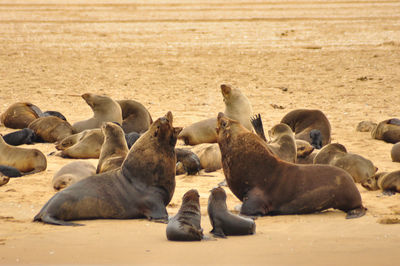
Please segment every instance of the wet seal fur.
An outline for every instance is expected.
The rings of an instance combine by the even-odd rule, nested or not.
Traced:
[[[341,168],[350,174],[353,178],[355,183],[360,183],[364,180],[376,174],[377,169],[371,161],[357,154],[348,153],[346,149],[342,144],[336,143],[332,143],[323,147],[315,157],[313,163],[316,164],[326,164],[334,166]]]
[[[105,96],[96,95],[91,93],[86,93],[81,96],[91,108],[93,111],[94,115],[89,119],[77,122],[72,125],[75,133],[78,133],[88,129],[100,128],[103,122],[116,122],[122,125],[122,113],[120,105],[115,101],[109,97]]]
[[[295,134],[295,138],[307,141],[317,149],[321,148],[331,142],[331,126],[329,121],[323,112],[319,110],[305,109],[297,109],[292,111],[287,114],[282,118],[281,123],[285,123],[292,129]],[[323,144],[320,147],[320,141]],[[319,130],[317,131],[312,131],[314,130]]]
[[[200,241],[203,237],[203,230],[201,227],[201,218],[199,198],[200,197],[197,190],[193,189],[186,192],[183,197],[181,206],[177,214],[170,219],[166,228],[166,235],[168,240],[173,241]]]
[[[157,220],[166,221],[168,217],[166,207],[172,198],[175,188],[175,166],[176,162],[175,147],[177,136],[182,129],[172,127],[173,117],[169,111],[165,116],[157,119],[135,144],[129,152],[120,169],[116,169],[108,172],[88,177],[55,194],[44,206],[38,214],[34,217],[34,221],[40,221],[46,223],[58,225],[79,225],[68,221],[75,220],[98,219],[123,219],[146,218],[150,220]]]
[[[121,125],[125,133],[135,132],[139,133],[143,133],[148,129],[153,121],[149,111],[139,102],[132,100],[119,100],[116,102],[120,105],[122,112],[122,118],[123,120]]]
[[[400,193],[400,170],[396,170],[398,171],[388,172],[380,172],[373,176],[368,178],[362,182],[362,186],[368,190],[376,190],[381,189],[385,195],[392,195],[396,193]]]
[[[382,140],[386,142],[395,144],[396,143],[400,141],[400,120],[395,118],[385,120],[379,123],[371,132],[372,139],[373,138],[378,140]]]
[[[29,129],[33,130],[37,137],[36,140],[51,143],[61,140],[73,134],[74,134],[72,126],[68,122],[61,119],[55,116],[48,116],[46,117],[42,117],[35,120],[31,122],[28,126]]]
[[[57,111],[47,111],[43,112],[43,113],[41,117],[47,117],[52,116],[57,117],[65,121],[67,121],[66,117],[64,115]]]
[[[224,238],[229,235],[251,235],[255,233],[256,226],[254,220],[236,215],[233,214],[228,211],[226,203],[226,199],[227,197],[224,189],[220,187],[212,188],[208,201],[208,212],[211,224],[213,228],[210,232],[215,236]]]
[[[24,175],[17,169],[17,168],[9,166],[4,165],[0,165],[0,173],[4,175],[12,178],[16,177],[20,177]]]
[[[393,162],[400,162],[400,142],[397,143],[392,146],[391,153],[391,157]]]
[[[53,188],[56,190],[60,190],[65,188],[87,177],[94,175],[96,172],[96,168],[92,163],[84,161],[75,161],[65,165],[54,174],[52,181]]]
[[[238,88],[233,88],[229,85],[223,84],[221,86],[221,91],[225,105],[225,109],[224,113],[229,117],[236,120],[240,121],[244,126],[250,130],[252,129],[250,118],[252,114],[252,108],[250,103],[248,99]],[[195,145],[203,143],[217,143],[217,136],[215,130],[217,122],[215,118],[210,118],[208,119],[202,120],[184,128],[178,138],[183,140],[186,145]]]
[[[37,137],[33,130],[28,128],[25,128],[5,135],[4,134],[3,138],[6,143],[13,146],[17,146],[25,144],[34,144],[34,141],[35,143]]]
[[[342,210],[347,213],[346,218],[354,218],[363,216],[366,210],[363,206],[360,194],[350,175],[342,169],[326,165],[299,165],[283,161],[274,155],[268,148],[265,141],[246,129],[237,122],[226,117],[222,112],[218,114],[218,143],[221,148],[223,168],[227,183],[234,195],[243,202],[241,209],[241,214],[253,216],[288,214],[302,214],[318,212],[331,208]]]
[[[27,102],[19,102],[11,105],[5,112],[1,114],[0,119],[1,123],[6,127],[16,129],[20,129],[27,128],[30,123],[34,120],[40,117],[42,113],[39,108],[31,103]]]

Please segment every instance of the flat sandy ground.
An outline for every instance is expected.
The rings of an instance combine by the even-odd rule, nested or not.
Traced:
[[[333,142],[341,142],[349,151],[371,159],[380,171],[399,170],[400,164],[391,162],[390,153],[392,145],[371,138],[369,133],[355,132],[355,126],[362,120],[380,121],[400,115],[400,1],[305,1],[188,1],[184,0],[114,1],[110,5],[100,1],[51,0],[35,1],[8,1],[0,0],[0,113],[16,101],[30,101],[44,110],[60,110],[71,123],[88,118],[93,114],[80,95],[87,92],[107,95],[115,99],[134,99],[143,103],[156,119],[171,109],[175,117],[175,126],[185,126],[204,118],[215,117],[224,107],[219,87],[223,82],[239,87],[250,100],[255,113],[261,113],[265,128],[273,127],[289,111],[299,108],[318,108],[326,114],[332,125]],[[382,197],[380,191],[370,192],[358,185],[367,213],[364,217],[347,221],[343,212],[332,210],[317,214],[268,217],[258,218],[256,235],[190,243],[167,242],[165,231],[166,225],[142,220],[104,220],[84,221],[84,227],[60,227],[31,222],[33,217],[55,192],[51,185],[52,175],[61,167],[72,160],[48,156],[48,169],[44,172],[12,180],[0,189],[0,264],[90,264],[211,264],[362,265],[394,265],[400,260],[400,225],[379,224],[378,219],[387,217],[400,218],[400,195]],[[210,189],[225,178],[221,171],[198,176],[177,176],[175,193],[168,211],[171,216],[178,211],[182,195],[191,188],[199,189],[201,198],[202,225],[207,236],[211,228],[206,208]],[[33,145],[47,154],[55,150],[53,143]],[[240,202],[229,192],[228,206],[231,210]],[[0,132],[4,134],[13,131],[1,125]],[[285,109],[274,109],[271,104],[279,105]]]

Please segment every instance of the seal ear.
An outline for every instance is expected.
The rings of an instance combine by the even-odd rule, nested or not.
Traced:
[[[165,116],[166,119],[167,117],[167,119],[170,123],[171,125],[173,121],[173,116],[171,111],[168,111]]]

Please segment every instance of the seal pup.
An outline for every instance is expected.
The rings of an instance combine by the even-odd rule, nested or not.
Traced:
[[[67,121],[66,117],[64,115],[57,111],[47,111],[43,112],[43,113],[41,117],[43,117],[54,116],[59,118],[65,121]]]
[[[0,165],[0,173],[1,173],[6,176],[13,178],[16,177],[21,177],[23,175],[17,168],[9,166],[4,165]]]
[[[54,190],[60,190],[65,188],[87,177],[94,175],[96,172],[96,168],[92,163],[84,161],[75,161],[65,165],[61,168],[53,175],[52,183]]]
[[[391,153],[391,157],[393,162],[400,162],[400,142],[397,143],[392,146]]]
[[[189,175],[193,175],[197,174],[200,170],[201,168],[200,164],[200,160],[196,154],[191,151],[186,149],[176,148],[175,151],[177,158],[177,164],[176,173],[177,175],[186,173]]]
[[[218,134],[218,143],[221,151],[223,168],[227,183],[234,195],[243,202],[241,209],[241,214],[253,216],[288,214],[301,214],[317,212],[332,208],[341,210],[347,213],[346,218],[354,218],[363,216],[366,210],[362,205],[361,196],[350,175],[342,169],[326,165],[299,165],[283,161],[273,154],[262,139],[246,129],[237,121],[227,118],[223,113],[219,113],[217,130]]]
[[[199,157],[201,170],[202,168],[206,172],[213,172],[218,170],[222,168],[221,153],[219,147],[217,143],[207,144],[209,143],[203,143],[205,144],[200,144],[193,146],[192,151]]]
[[[7,176],[0,172],[0,186],[2,186],[8,183],[10,179],[11,178]]]
[[[296,163],[303,164],[313,164],[313,160],[316,155],[319,152],[315,152],[314,153],[315,149],[309,142],[302,140],[297,139],[296,142]]]
[[[324,146],[331,142],[331,126],[329,121],[323,112],[319,110],[307,109],[297,109],[288,113],[282,118],[281,123],[285,123],[292,129],[295,134],[295,138],[305,140],[307,141],[317,149],[320,146],[316,144],[322,142],[322,146]],[[313,131],[313,135],[310,134],[312,130],[320,130],[318,135],[317,131]],[[320,137],[321,139],[317,139]]]
[[[382,190],[384,195],[393,195],[397,192],[398,193],[400,193],[400,170],[396,170],[398,171],[388,172],[382,172],[368,178],[361,183],[363,187],[367,189],[368,190],[376,190],[380,189]]]
[[[371,132],[377,125],[377,123],[370,121],[360,121],[356,128],[356,131],[361,132]]]
[[[101,173],[116,169],[120,167],[129,151],[125,138],[123,129],[119,126],[111,122],[107,122],[102,125],[101,129],[103,133],[104,137],[104,142],[101,148],[98,164],[97,168],[96,173]]]
[[[122,125],[122,113],[120,105],[115,101],[109,97],[105,96],[97,95],[90,93],[86,93],[81,96],[91,108],[93,110],[94,116],[86,120],[76,122],[71,126],[74,128],[74,132],[77,133],[81,132],[87,129],[100,128],[103,122],[116,122]]]
[[[101,148],[104,141],[104,135],[99,127],[98,129],[85,130],[77,134],[72,135],[64,139],[56,145],[56,149],[62,151],[55,155],[67,158],[74,158],[83,159],[94,158],[96,159],[100,157]]]
[[[47,166],[47,161],[45,156],[40,150],[36,149],[30,149],[17,147],[9,145],[5,142],[3,138],[0,133],[0,165],[4,165],[14,167],[25,174],[31,174],[45,170]]]
[[[371,132],[372,139],[373,138],[378,140],[382,140],[386,142],[395,144],[396,143],[400,141],[400,124],[399,119],[393,118],[391,119],[385,120],[379,123]]]
[[[285,124],[281,123],[274,126],[268,131],[271,140],[267,145],[273,153],[283,160],[294,163],[296,162],[297,155],[297,151],[296,144],[293,132],[289,126]]]
[[[153,121],[149,111],[139,102],[132,100],[119,100],[116,102],[120,105],[122,112],[122,118],[123,120],[121,125],[125,133],[135,132],[140,133],[145,132]]]
[[[122,219],[145,218],[152,220],[166,221],[168,217],[166,207],[171,200],[175,189],[175,166],[176,162],[175,147],[178,135],[182,128],[173,127],[173,114],[169,111],[165,116],[157,119],[135,144],[131,149],[123,163],[121,168],[88,177],[55,194],[44,206],[38,214],[34,217],[34,221],[40,221],[46,223],[58,225],[78,225],[69,221],[74,220],[97,219]]]
[[[140,134],[136,132],[131,132],[126,134],[125,135],[125,139],[127,143],[128,147],[128,149],[130,149],[134,143],[138,140],[141,135],[142,134]]]
[[[37,137],[33,130],[28,128],[26,128],[4,135],[3,138],[6,143],[13,146],[17,146],[25,144],[33,144],[36,140]]]
[[[195,189],[191,189],[184,194],[182,199],[182,203],[180,208],[177,214],[170,219],[166,228],[166,235],[168,240],[173,241],[200,241],[203,237],[203,230],[201,227],[201,218],[199,196],[200,198],[198,191]]]
[[[212,188],[208,201],[208,212],[211,224],[213,228],[210,232],[215,236],[224,238],[229,235],[250,235],[255,233],[256,226],[254,220],[236,215],[233,214],[228,211],[226,203],[226,199],[227,197],[225,191],[222,187]]]
[[[346,149],[342,144],[336,143],[330,143],[322,148],[319,152],[314,158],[313,163],[316,164],[327,164],[338,167],[343,169],[351,175],[356,183],[360,183],[364,180],[372,176],[376,173],[377,169],[371,161],[357,154],[348,153]]]
[[[40,117],[42,113],[39,108],[31,103],[27,102],[19,102],[11,105],[5,112],[1,114],[0,118],[0,122],[6,127],[16,129],[20,129],[27,128],[30,123],[34,120]]]
[[[253,112],[251,105],[248,99],[238,88],[233,88],[229,85],[223,84],[219,87],[221,87],[221,91],[223,98],[225,106],[225,115],[233,119],[240,121],[247,129],[252,130],[252,127],[250,122],[250,118]],[[203,143],[217,143],[217,136],[215,132],[216,123],[217,123],[215,118],[211,118],[209,119],[205,119],[184,128],[178,138],[184,141],[186,145],[195,145]]]
[[[36,140],[39,141],[51,143],[61,140],[69,136],[74,134],[72,126],[68,122],[61,119],[55,116],[46,116],[48,117],[43,117],[36,119],[29,124],[28,128],[34,131],[35,135],[37,136]]]

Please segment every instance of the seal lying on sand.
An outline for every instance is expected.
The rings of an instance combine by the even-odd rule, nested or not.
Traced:
[[[386,142],[395,144],[396,143],[400,141],[400,123],[399,119],[393,118],[391,119],[385,120],[379,123],[371,132],[372,139],[373,138],[378,140],[382,140]]]
[[[361,183],[363,187],[367,189],[368,190],[376,190],[381,189],[385,195],[392,195],[396,193],[400,193],[400,170],[392,172],[382,172],[368,178]]]
[[[327,164],[338,167],[343,169],[351,175],[356,183],[360,183],[364,180],[372,176],[376,173],[377,169],[371,161],[359,155],[347,152],[346,148],[342,145],[338,143],[331,143],[322,148],[319,152],[314,159],[314,164]]]
[[[370,121],[363,121],[359,122],[359,123],[356,128],[356,131],[361,132],[370,132],[378,125],[374,122]]]
[[[219,147],[217,143],[214,143],[210,144],[207,143],[203,144],[195,145],[192,149],[193,152],[199,157],[201,169],[204,169],[205,172],[212,172],[222,168],[221,153]]]
[[[181,128],[173,128],[172,123],[173,117],[170,111],[165,116],[157,119],[135,144],[129,152],[120,169],[116,169],[108,172],[88,177],[70,186],[54,195],[34,218],[35,221],[58,225],[78,225],[68,221],[73,220],[96,219],[102,218],[107,219],[121,219],[146,218],[150,220],[161,220],[166,221],[168,217],[166,207],[173,195],[175,187],[175,166],[176,162],[175,147],[176,141]]]
[[[166,228],[167,239],[173,241],[200,241],[203,237],[203,230],[201,227],[201,218],[199,198],[200,197],[197,190],[193,189],[185,193],[182,199],[182,204],[177,214],[170,219]]]
[[[62,157],[73,158],[87,159],[88,158],[99,158],[101,150],[102,145],[104,141],[104,136],[100,128],[97,129],[85,130],[77,134],[72,135],[65,138],[60,142],[56,144],[56,149],[62,152],[55,154]]]
[[[1,114],[0,119],[1,123],[6,127],[10,128],[19,129],[27,128],[30,123],[34,120],[40,117],[42,113],[38,107],[28,102],[19,102],[11,105],[5,112]]]
[[[34,131],[37,137],[37,141],[42,141],[50,143],[56,142],[61,140],[73,134],[73,128],[68,122],[61,119],[55,116],[50,116],[46,117],[42,117],[35,120],[31,122],[28,126],[28,128]]]
[[[65,121],[67,121],[67,120],[64,115],[57,111],[47,111],[43,112],[43,113],[41,117],[47,117],[52,116],[57,117]]]
[[[361,196],[350,175],[342,169],[326,165],[301,165],[289,163],[281,160],[272,153],[262,139],[246,129],[237,122],[226,117],[222,112],[218,114],[218,143],[221,148],[223,168],[227,183],[234,195],[243,202],[241,209],[241,214],[253,216],[266,215],[313,213],[331,208],[337,209],[347,212],[347,218],[353,218],[363,216],[366,210],[362,205]]]
[[[221,91],[223,96],[223,100],[225,104],[225,115],[233,119],[240,121],[247,129],[251,130],[252,128],[250,121],[251,116],[253,111],[250,103],[246,96],[237,88],[233,88],[229,85],[221,84]],[[217,136],[215,132],[216,123],[217,123],[215,118],[211,118],[209,119],[203,120],[184,128],[178,138],[184,140],[186,145],[194,145],[204,143],[213,143],[217,142]]]
[[[0,173],[1,173],[6,176],[11,177],[21,177],[23,175],[17,168],[9,166],[4,165],[0,165]]]
[[[213,228],[211,232],[216,236],[225,238],[228,235],[247,235],[254,234],[256,226],[254,220],[236,215],[229,212],[227,208],[226,201],[227,196],[223,188],[218,187],[212,189],[208,201],[208,212],[211,224]]]
[[[199,172],[201,168],[200,164],[200,160],[196,154],[189,150],[177,148],[175,150],[177,158],[177,162],[176,173],[177,175],[186,173],[189,175],[194,175]]]
[[[2,186],[8,183],[10,179],[11,178],[5,175],[0,172],[0,186]]]
[[[116,102],[120,105],[122,112],[122,118],[123,120],[121,125],[125,133],[135,132],[142,133],[146,131],[150,126],[153,121],[151,116],[148,110],[139,102],[132,100],[120,100]]]
[[[391,157],[393,162],[400,162],[400,142],[397,143],[392,146],[391,153]]]
[[[33,144],[36,140],[37,137],[33,130],[28,128],[26,128],[4,135],[3,138],[6,143],[13,146],[17,146],[25,144]]]
[[[96,173],[96,168],[92,163],[84,161],[76,161],[67,164],[60,169],[54,174],[52,182],[54,190],[60,190],[65,188],[79,181]]]

